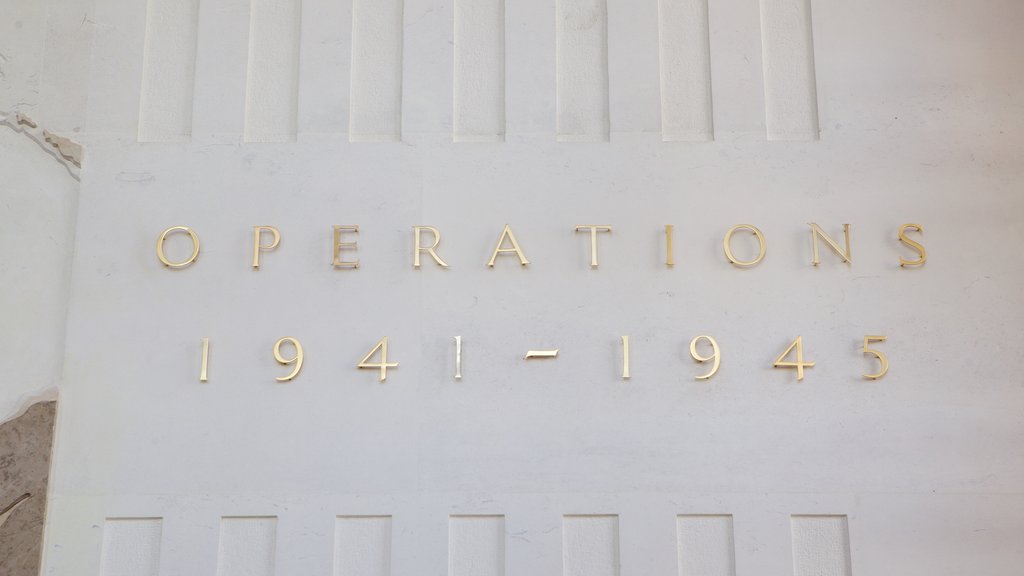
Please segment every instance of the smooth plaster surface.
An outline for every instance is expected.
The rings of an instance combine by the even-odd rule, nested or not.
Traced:
[[[453,15],[451,6],[425,0],[403,2],[401,39],[380,37],[393,52],[383,67],[360,68],[352,42],[364,20],[325,0],[301,2],[295,143],[244,143],[250,3],[231,0],[199,3],[191,141],[138,144],[147,3],[100,0],[74,32],[95,40],[66,75],[89,91],[86,122],[68,121],[83,102],[71,90],[53,124],[76,128],[88,151],[77,214],[66,348],[45,336],[49,357],[7,356],[20,369],[59,375],[62,402],[45,559],[47,574],[99,574],[107,519],[161,519],[159,565],[162,574],[214,574],[221,563],[223,518],[276,518],[272,540],[262,531],[248,542],[280,574],[336,571],[338,517],[389,517],[387,536],[371,536],[392,574],[445,573],[449,568],[451,516],[504,516],[506,574],[553,574],[592,562],[623,575],[677,572],[679,515],[732,515],[736,574],[790,574],[818,558],[821,546],[795,554],[794,517],[845,517],[848,531],[824,531],[825,550],[849,550],[852,574],[1016,574],[1024,558],[1024,474],[1020,335],[1023,269],[1011,250],[1020,243],[1022,129],[1020,3],[1009,1],[930,3],[920,0],[814,5],[811,18],[818,141],[773,142],[771,66],[765,67],[764,6],[736,0],[708,3],[713,142],[664,142],[658,5],[607,0],[607,139],[605,143],[560,143],[558,86],[601,86],[569,82],[557,65],[558,14],[550,3],[518,2],[505,7],[505,143],[453,143]],[[204,254],[190,270],[165,271],[152,254],[158,231],[184,222],[200,231]],[[768,237],[767,261],[750,271],[731,268],[721,253],[722,234],[739,222],[756,224]],[[825,251],[821,267],[810,267],[809,221],[840,237],[842,223],[852,223],[853,263],[847,266]],[[450,270],[410,268],[411,226],[437,225]],[[330,225],[359,223],[359,271],[330,269]],[[712,382],[698,382],[685,345],[704,332],[722,345],[723,367]],[[280,385],[270,347],[287,334],[306,346],[306,365],[296,382]],[[922,223],[930,262],[922,269],[899,269],[898,225]],[[353,365],[385,334],[398,367],[383,385]],[[858,351],[864,334],[888,334],[889,376],[875,383],[859,377],[874,366]],[[800,383],[770,363],[799,333],[815,366]],[[284,237],[258,273],[250,270],[251,225],[276,224]],[[525,270],[503,257],[494,271],[483,266],[507,222],[532,262]],[[580,545],[566,552],[564,519],[617,517],[614,551],[607,531],[580,531]],[[590,270],[587,240],[572,228],[590,223],[616,227],[601,243],[601,268]],[[402,142],[354,143],[345,128],[359,109],[373,111],[364,133]],[[39,238],[18,253],[33,264],[64,253]],[[619,336],[632,335],[632,380],[619,379]],[[676,225],[676,267],[662,266],[664,224]],[[197,383],[200,337],[212,343],[210,383]],[[454,335],[463,336],[463,381],[451,380]],[[525,363],[525,349],[559,346],[558,360]],[[39,151],[11,141],[2,143],[16,167]],[[42,117],[58,83],[44,73],[38,107]],[[47,204],[40,195],[28,208],[3,212],[9,223]],[[74,34],[48,40],[46,54],[63,54]],[[588,54],[602,55],[600,35],[588,37]],[[18,288],[46,295],[47,281]],[[51,10],[49,28],[70,15]],[[76,214],[68,199],[56,213]],[[365,86],[384,87],[379,102]]]

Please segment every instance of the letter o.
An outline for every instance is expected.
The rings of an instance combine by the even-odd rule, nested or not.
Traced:
[[[192,264],[197,258],[200,252],[200,243],[198,235],[190,228],[186,226],[174,226],[163,231],[160,235],[157,241],[156,248],[158,259],[166,266],[170,268],[183,268]],[[185,232],[190,236],[193,246],[193,250],[191,256],[187,259],[181,262],[171,262],[166,256],[164,250],[164,243],[168,235],[177,231]]]
[[[764,258],[766,254],[766,242],[764,237],[760,230],[753,225],[745,224],[740,224],[729,229],[724,238],[723,243],[725,254],[727,258],[732,264],[742,267],[751,267],[760,263]],[[731,247],[731,238],[734,233],[741,229],[749,230],[754,234],[759,243],[759,255],[754,260],[746,261],[741,261],[736,258],[732,252]]]

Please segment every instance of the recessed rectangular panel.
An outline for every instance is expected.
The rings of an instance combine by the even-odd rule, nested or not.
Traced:
[[[353,0],[351,83],[349,133],[350,141],[394,141],[401,139],[403,38],[403,20],[404,0]]]
[[[147,8],[146,30],[140,98],[138,140],[144,142],[189,140],[191,133],[198,25],[199,0],[149,0]]]
[[[713,126],[709,36],[707,0],[659,0],[659,22],[662,136],[665,141],[713,140]]]
[[[348,516],[337,517],[335,523],[334,576],[391,576],[391,516]]]
[[[555,133],[557,80],[555,60],[552,56],[556,53],[556,23],[549,3],[506,2],[506,41],[505,45],[506,61],[506,138],[532,135],[541,138]]]
[[[449,576],[505,576],[505,524],[503,516],[482,515],[480,516],[452,516],[449,521]]]
[[[610,131],[607,53],[607,6],[605,0],[556,0],[557,128],[559,141],[608,141]]]
[[[767,136],[769,140],[813,140],[818,138],[818,114],[810,0],[761,0],[761,24]]]
[[[269,142],[290,141],[295,139],[297,130],[298,79],[301,12],[301,0],[252,0],[250,20],[249,55],[247,73],[246,106],[244,135],[247,142]]]
[[[764,72],[762,61],[761,20],[757,6],[749,0],[715,0],[708,2],[708,17],[711,75],[713,79],[713,115],[715,140],[741,138],[761,139],[765,137]]]
[[[614,515],[573,515],[563,517],[563,576],[618,576],[620,571],[618,527],[618,517]]]
[[[162,518],[113,518],[106,520],[103,533],[103,541],[100,568],[100,576],[158,576],[159,572],[162,529]]]
[[[251,25],[250,20],[251,0],[218,0],[214,1],[200,1],[199,6],[192,132],[192,140],[206,140],[215,135],[237,137],[244,132],[246,93],[246,81],[249,53],[248,41]]]
[[[735,558],[732,515],[682,515],[677,517],[678,576],[735,576]]]
[[[275,575],[276,551],[276,517],[224,517],[221,522],[217,569],[217,576],[271,576]]]
[[[454,6],[453,140],[458,141],[499,141],[504,139],[505,125],[505,0],[456,0]]]
[[[333,134],[346,133],[348,124],[351,29],[351,7],[349,3],[332,0],[302,0],[302,25],[299,67],[298,120],[297,131],[303,134]]]
[[[843,515],[834,516],[791,516],[791,523],[794,570],[794,576],[852,576],[847,516]]]

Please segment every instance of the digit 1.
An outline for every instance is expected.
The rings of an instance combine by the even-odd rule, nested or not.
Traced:
[[[199,380],[202,384],[208,381],[208,372],[209,350],[209,337],[205,337],[201,339],[202,349],[201,371],[200,372]]]

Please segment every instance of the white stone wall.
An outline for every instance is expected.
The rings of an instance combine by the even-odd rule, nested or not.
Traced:
[[[791,0],[724,1],[397,2],[98,1],[91,13],[86,121],[77,135],[88,151],[80,188],[45,569],[47,574],[623,574],[1016,574],[1024,558],[1024,479],[1021,368],[1022,265],[1012,252],[1021,235],[1021,6],[1011,1],[814,3]],[[157,233],[172,225],[192,225],[203,239],[202,257],[188,270],[165,270],[153,255]],[[768,258],[757,268],[741,271],[724,262],[721,235],[740,222],[757,225],[768,238]],[[853,264],[844,265],[830,252],[813,268],[807,221],[840,236],[843,222],[852,224]],[[413,225],[437,225],[450,270],[410,267]],[[900,269],[896,230],[905,222],[922,223],[930,261],[921,269]],[[685,346],[698,334],[712,334],[722,346],[722,369],[712,381],[702,382]],[[358,223],[360,270],[331,269],[331,227]],[[307,362],[297,380],[283,385],[270,348],[283,335],[301,339]],[[816,365],[800,383],[770,362],[799,334]],[[873,366],[859,349],[864,334],[886,334],[891,373],[875,383],[859,377]],[[383,384],[354,364],[385,334],[398,367]],[[484,266],[505,223],[511,224],[531,263]],[[279,227],[283,240],[257,273],[249,267],[252,225]],[[592,270],[581,224],[612,224],[614,232],[601,238],[601,268]],[[619,337],[631,334],[633,379],[619,379]],[[663,266],[662,228],[676,225],[675,267]],[[197,383],[201,337],[211,340],[210,381]],[[557,361],[523,362],[527,348],[561,348]],[[454,335],[463,336],[463,380],[452,380]]]
[[[2,0],[0,8],[0,108],[0,288],[0,348],[4,351],[0,356],[0,423],[20,413],[35,400],[55,398],[63,363],[65,325],[78,186],[78,170],[46,139],[74,138],[84,125],[91,26],[88,16],[91,2],[65,0],[61,2]]]

